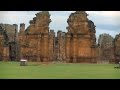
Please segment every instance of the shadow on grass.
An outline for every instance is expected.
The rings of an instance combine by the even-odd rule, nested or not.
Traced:
[[[120,69],[120,67],[115,67],[113,68]]]

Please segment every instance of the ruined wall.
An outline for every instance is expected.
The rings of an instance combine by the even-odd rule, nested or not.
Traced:
[[[50,30],[49,35],[49,57],[50,61],[56,60],[55,55],[56,57],[55,48],[55,34],[54,30]]]
[[[82,62],[96,63],[98,60],[101,61],[114,62],[118,62],[120,59],[120,53],[119,55],[120,47],[120,38],[119,40],[120,34],[116,35],[115,39],[109,35],[108,34],[104,34],[100,35],[98,42],[98,45],[96,45],[96,37],[95,32],[96,34],[95,26],[93,22],[87,18],[88,14],[84,11],[76,11],[75,13],[71,13],[67,21],[68,25],[67,29],[67,33],[60,31],[57,32],[57,36],[55,38],[55,34],[54,30],[49,30],[49,25],[51,21],[49,12],[45,11],[34,14],[37,16],[33,18],[34,19],[29,21],[30,25],[25,30],[25,24],[23,23],[20,24],[20,30],[18,34],[17,30],[18,32],[18,26],[15,24],[12,25],[8,24],[0,24],[0,60],[14,60],[26,59],[30,61],[36,61],[43,62],[57,60],[75,63]]]
[[[88,25],[90,33],[90,41],[91,45],[90,43],[91,53],[91,62],[95,62],[96,64],[97,60],[97,49],[96,38],[96,34],[95,36],[96,32],[95,27],[97,26],[95,26],[93,21],[89,20],[88,23]]]
[[[119,34],[115,36],[114,43],[115,49],[114,47],[115,54],[114,52],[115,58],[115,63],[116,63],[120,62],[120,34]]]
[[[65,32],[63,32],[59,30],[57,33],[57,36],[55,40],[56,44],[55,42],[55,50],[56,56],[55,54],[56,60],[61,61],[65,61]]]
[[[41,12],[40,12],[35,15],[37,16],[32,19],[34,20],[30,20],[30,24],[28,28],[26,30],[22,30],[25,29],[24,27],[24,23],[23,25],[21,25],[20,33],[19,34],[20,50],[20,55],[21,53],[20,57],[23,58],[28,59],[30,61],[42,61],[40,62],[45,61],[43,62],[49,61],[49,24],[51,21],[49,12],[45,11]]]
[[[3,54],[4,48],[4,39],[5,41],[4,37],[4,33],[3,35],[4,31],[2,26],[0,26],[0,61],[3,60],[4,52]]]
[[[76,11],[76,12],[71,14],[68,19],[67,22],[69,26],[67,27],[68,31],[66,34],[66,46],[65,44],[66,52],[66,58],[67,62],[96,62],[95,57],[96,57],[95,52],[96,54],[96,43],[95,30],[95,26],[93,22],[89,20],[88,20],[86,12],[82,11]]]
[[[114,42],[113,44],[114,39],[111,35],[107,34],[101,34],[99,37],[98,41],[99,49],[99,58],[98,59],[104,62],[109,62],[110,63],[114,62]]]
[[[16,56],[17,52],[17,39],[16,41],[17,35],[17,25],[15,24],[12,25],[8,24],[0,24],[1,31],[0,29],[1,42],[2,44],[0,46],[1,50],[4,50],[1,52],[1,56],[2,60],[10,60],[14,61],[17,60],[17,54]]]
[[[25,56],[26,50],[27,45],[28,47],[28,41],[30,40],[26,40],[25,29],[25,24],[23,23],[20,24],[20,29],[18,34],[18,38],[19,48],[19,59],[23,58],[21,59],[25,58],[26,54]]]

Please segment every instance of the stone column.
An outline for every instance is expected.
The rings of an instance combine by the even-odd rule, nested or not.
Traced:
[[[54,38],[52,37],[50,37],[49,42],[49,58],[51,62],[54,58]]]
[[[97,63],[97,59],[96,61],[97,55],[97,47],[95,47],[94,50],[94,58],[93,56],[94,60],[94,63]]]
[[[17,61],[20,60],[19,57],[19,49],[18,36],[18,25],[17,24],[13,24],[13,25],[15,28],[15,33],[14,37],[15,45],[15,52],[16,56],[15,54],[16,57],[15,57]]]
[[[41,48],[41,62],[43,62],[43,58],[44,52],[43,54],[44,48],[43,49],[44,45],[44,36],[45,35],[41,34],[41,46],[40,44]]]
[[[95,60],[97,51],[96,53],[96,47],[91,47],[91,59],[90,63],[95,63],[96,61]]]
[[[73,48],[72,49],[74,50],[71,50],[73,54],[72,57],[73,55],[73,62],[76,63],[77,63],[78,50],[78,44],[77,35],[75,35],[77,34],[73,35],[73,40],[72,44]]]
[[[26,24],[22,23],[20,25],[20,32],[21,34],[24,33],[25,29],[25,25]]]
[[[43,41],[43,62],[48,62],[49,60],[49,49],[48,38],[48,34],[44,34]]]
[[[54,45],[55,34],[54,30],[50,30],[49,35],[49,60],[51,61],[55,60],[54,55],[54,47],[55,43]],[[56,53],[55,52],[55,54],[56,54]]]
[[[38,48],[37,55],[37,61],[40,62],[41,60],[41,54],[40,56],[41,52],[41,35],[38,35],[38,43],[37,50]]]
[[[66,42],[65,46],[66,54],[66,62],[70,62],[70,47],[71,49],[70,45],[71,43],[70,42],[70,37],[71,39],[70,34],[67,33],[66,36]]]

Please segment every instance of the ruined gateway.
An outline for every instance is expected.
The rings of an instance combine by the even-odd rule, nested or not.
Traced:
[[[96,45],[96,37],[95,33],[96,33],[95,27],[96,27],[92,21],[87,18],[88,14],[84,11],[77,11],[73,13],[71,13],[67,21],[68,25],[69,26],[65,28],[69,31],[65,32],[62,32],[60,29],[57,33],[57,37],[56,38],[54,30],[50,30],[49,25],[52,20],[50,19],[50,15],[48,11],[43,11],[36,14],[36,17],[32,18],[34,19],[29,21],[30,25],[25,30],[25,24],[23,23],[20,24],[20,29],[18,33],[18,26],[15,24],[11,25],[7,24],[0,24],[0,60],[13,61],[18,61],[21,59],[26,59],[29,61],[47,62],[54,61],[62,61],[70,63],[80,63],[84,62],[93,63],[97,63],[97,62],[102,54],[99,54],[101,48],[97,43]],[[114,48],[114,47],[116,44],[116,48],[119,48],[115,42],[113,46],[109,48]],[[113,54],[112,57],[114,60],[114,53],[111,54]],[[120,40],[116,39],[115,38],[116,42],[117,42]],[[101,49],[101,50],[105,50],[103,49]],[[117,49],[113,49],[116,50],[118,50]]]

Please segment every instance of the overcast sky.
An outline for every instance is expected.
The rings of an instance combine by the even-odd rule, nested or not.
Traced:
[[[107,33],[113,36],[113,38],[116,34],[120,33],[120,11],[85,11],[89,14],[88,18],[94,22],[96,26],[96,34],[97,38],[100,34],[104,33]],[[0,23],[7,24],[18,24],[20,27],[20,23],[24,23],[26,24],[26,28],[27,28],[29,24],[29,20],[32,20],[36,13],[40,12],[38,11],[0,11]],[[66,27],[68,26],[67,21],[67,20],[69,16],[72,12],[76,12],[74,11],[50,11],[51,17],[50,17],[52,21],[50,24],[50,29],[54,29],[56,33],[59,30],[61,30],[65,32],[67,32]]]

